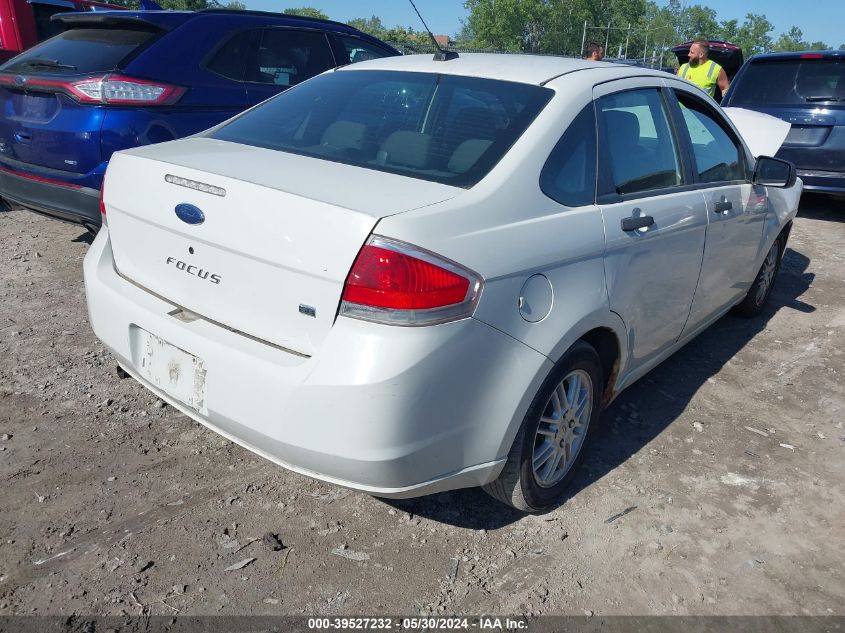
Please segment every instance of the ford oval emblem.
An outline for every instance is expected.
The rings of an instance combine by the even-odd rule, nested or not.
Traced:
[[[185,203],[180,203],[175,208],[175,212],[178,218],[187,224],[196,225],[202,224],[205,219],[204,213],[197,207],[191,204]]]

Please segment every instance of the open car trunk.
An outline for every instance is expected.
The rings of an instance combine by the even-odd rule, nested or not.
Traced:
[[[735,45],[727,42],[719,41],[707,41],[709,48],[709,58],[724,68],[729,80],[737,73],[744,61],[742,49]],[[689,61],[689,54],[690,46],[695,42],[688,42],[675,46],[672,50],[678,60],[679,66]]]

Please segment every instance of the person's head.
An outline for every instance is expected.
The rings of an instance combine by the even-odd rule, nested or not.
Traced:
[[[604,58],[605,50],[603,46],[597,43],[593,42],[589,42],[586,46],[586,50],[585,59],[595,61],[600,61]]]
[[[703,41],[694,41],[690,47],[689,56],[690,63],[699,64],[707,61],[709,53],[709,47],[707,43]]]

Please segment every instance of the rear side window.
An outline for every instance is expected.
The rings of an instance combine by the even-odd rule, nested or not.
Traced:
[[[736,82],[731,97],[731,105],[805,105],[814,103],[835,102],[845,101],[845,60],[823,59],[797,59],[785,61],[752,62]]]
[[[682,183],[682,172],[675,140],[669,126],[665,103],[657,89],[644,89],[611,94],[598,100],[598,113],[602,135],[600,146],[605,154],[604,163],[610,167],[609,192],[621,195],[676,186]]]
[[[595,198],[596,174],[596,135],[593,105],[591,103],[579,113],[570,125],[552,152],[541,173],[540,182],[541,190],[549,197],[566,206],[575,207],[592,204]]]
[[[299,83],[335,66],[334,59],[327,39],[324,33],[315,31],[302,31],[276,28],[264,30],[256,61],[247,66],[245,80],[251,82],[273,84],[279,86],[291,86]]]
[[[337,38],[343,46],[347,54],[350,63],[354,63],[393,55],[393,53],[383,48],[359,38],[347,36],[342,36],[338,35]]]
[[[211,58],[206,64],[206,68],[224,77],[237,81],[243,81],[246,68],[251,65],[256,67],[258,47],[261,37],[262,29],[250,29],[236,34],[214,53]]]
[[[485,79],[424,73],[349,70],[329,73],[269,100],[213,132],[213,138],[319,158],[456,186],[470,187],[487,174],[531,123],[553,94],[551,90],[537,86]]]
[[[2,70],[10,72],[27,73],[72,74],[102,72],[114,70],[120,67],[122,60],[141,49],[155,37],[155,32],[130,29],[81,28],[66,31],[49,40],[39,44],[11,60],[2,66]]]

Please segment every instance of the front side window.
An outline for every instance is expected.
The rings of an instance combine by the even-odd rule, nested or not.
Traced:
[[[589,104],[577,115],[553,150],[541,173],[540,183],[541,189],[547,196],[566,206],[575,207],[592,204],[595,198],[596,176],[596,135],[593,105]]]
[[[321,32],[313,31],[304,31],[276,28],[269,28],[264,31],[256,62],[246,68],[246,81],[284,86],[293,86],[335,66],[330,47],[325,35]]]
[[[688,133],[693,151],[699,181],[703,183],[712,183],[742,180],[746,178],[744,163],[741,149],[716,119],[716,115],[696,99],[678,91],[677,94],[684,122],[684,127]]]
[[[264,103],[212,132],[214,138],[308,156],[463,187],[470,187],[486,175],[528,127],[553,94],[551,90],[532,85],[485,79],[428,73],[342,70],[317,77]]]
[[[658,89],[642,89],[622,92],[601,97],[597,103],[601,137],[600,147],[604,155],[603,162],[609,169],[605,193],[625,194],[666,188],[682,184],[682,170],[675,141],[669,125],[665,103]]]

